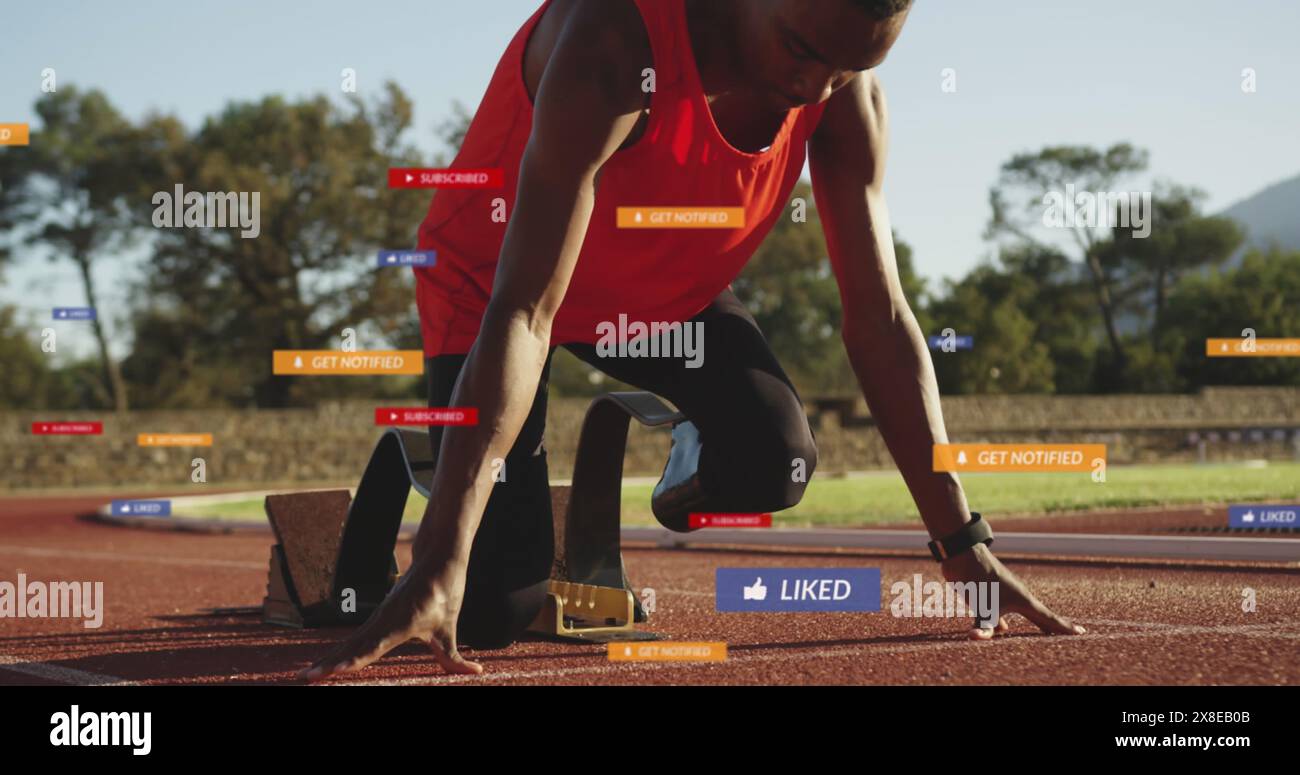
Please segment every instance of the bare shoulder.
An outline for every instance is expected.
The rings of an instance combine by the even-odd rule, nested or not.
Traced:
[[[883,87],[874,72],[868,71],[860,74],[830,97],[820,122],[810,141],[810,153],[814,160],[834,161],[834,166],[820,165],[823,170],[835,168],[878,185],[882,182],[888,141],[887,108]]]
[[[559,59],[581,67],[558,68],[569,74],[583,77],[600,85],[602,91],[617,104],[626,103],[629,110],[638,108],[645,102],[641,86],[644,70],[653,65],[650,42],[640,13],[634,0],[554,0],[534,30],[525,52],[524,63],[525,85],[530,96],[535,98],[545,75],[551,64]]]
[[[858,75],[831,96],[814,136],[814,141],[857,142],[864,140],[883,139],[887,128],[887,105],[883,86],[878,76],[871,70]]]

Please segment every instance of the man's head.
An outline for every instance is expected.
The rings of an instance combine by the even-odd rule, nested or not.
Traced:
[[[824,101],[834,91],[846,84],[859,72],[876,67],[883,61],[899,36],[913,0],[742,0],[739,4],[738,43],[743,66],[752,77],[756,87],[774,106],[782,109]]]

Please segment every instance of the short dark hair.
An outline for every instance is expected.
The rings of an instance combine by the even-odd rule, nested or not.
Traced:
[[[870,14],[875,18],[881,20],[890,18],[908,9],[912,4],[912,0],[850,0],[854,5]]]

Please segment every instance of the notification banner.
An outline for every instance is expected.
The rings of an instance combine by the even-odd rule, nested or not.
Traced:
[[[111,512],[116,515],[139,516],[151,516],[156,517],[171,516],[171,500],[113,500],[111,506]]]
[[[745,224],[745,209],[741,207],[617,207],[616,218],[617,227],[623,229],[730,229],[743,228]]]
[[[33,422],[31,430],[33,435],[103,435],[103,423],[99,421],[92,422]]]
[[[422,351],[305,351],[275,350],[273,354],[272,373],[277,376],[294,375],[418,375],[424,372],[424,358]]]
[[[452,425],[463,426],[478,425],[477,408],[460,408],[454,407],[438,408],[381,407],[375,409],[375,422],[377,426],[445,426]]]
[[[453,188],[468,189],[499,189],[504,187],[504,172],[501,168],[461,169],[439,168],[391,168],[388,172],[388,188],[401,189]]]
[[[213,445],[213,435],[209,433],[143,433],[137,435],[137,445],[145,447],[209,447]]]
[[[688,525],[692,528],[770,528],[772,524],[772,517],[770,513],[762,514],[695,513],[690,513],[688,519]]]
[[[1091,472],[1106,463],[1106,444],[936,444],[933,448],[933,471],[941,472]]]

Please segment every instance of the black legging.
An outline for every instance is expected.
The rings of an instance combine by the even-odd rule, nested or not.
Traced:
[[[703,322],[703,356],[700,368],[688,368],[685,357],[600,357],[594,344],[564,344],[570,352],[611,377],[668,399],[699,429],[702,442],[698,478],[710,498],[708,510],[746,513],[779,511],[797,504],[816,465],[817,447],[800,400],[754,320],[729,289],[689,323]],[[458,641],[475,648],[501,648],[517,639],[540,610],[554,557],[553,519],[543,442],[550,363],[549,355],[532,408],[506,461],[506,480],[495,485],[471,549],[465,597],[458,623]],[[466,355],[443,355],[427,360],[430,407],[447,407]],[[442,427],[429,427],[435,452],[439,449]]]

